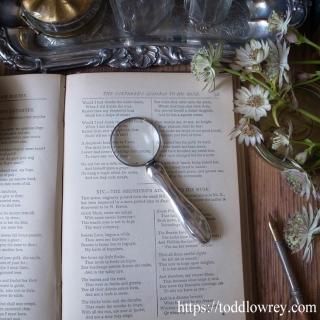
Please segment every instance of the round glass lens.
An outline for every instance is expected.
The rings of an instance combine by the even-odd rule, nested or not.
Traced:
[[[114,155],[123,163],[129,166],[142,166],[154,159],[160,149],[161,141],[160,135],[158,131],[154,126],[154,125],[145,119],[141,118],[129,118],[119,123],[114,129],[111,136],[111,145]]]

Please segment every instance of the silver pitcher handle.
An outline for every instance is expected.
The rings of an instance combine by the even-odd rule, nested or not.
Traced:
[[[164,167],[161,163],[157,162],[153,162],[147,165],[146,170],[148,176],[155,182],[156,182],[168,197],[170,201],[173,206],[176,213],[181,223],[190,235],[202,243],[206,243],[210,241],[211,237],[211,230],[207,220],[201,212],[182,194],[172,182],[167,173]]]

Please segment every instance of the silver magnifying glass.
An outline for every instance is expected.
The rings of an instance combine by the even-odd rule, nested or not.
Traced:
[[[139,117],[133,117],[124,120],[117,124],[113,130],[110,139],[112,151],[117,159],[126,166],[136,167],[145,166],[147,175],[160,187],[170,200],[175,212],[178,216],[180,222],[191,236],[203,243],[209,242],[211,238],[211,232],[209,224],[203,214],[178,190],[169,177],[164,167],[160,162],[156,160],[160,152],[162,145],[162,140],[159,130],[147,119]]]

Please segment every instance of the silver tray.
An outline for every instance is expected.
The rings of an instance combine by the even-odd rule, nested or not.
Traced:
[[[215,26],[203,32],[198,31],[188,22],[183,9],[183,0],[177,0],[173,16],[164,21],[158,29],[143,36],[133,36],[120,32],[115,25],[110,7],[105,10],[91,27],[76,36],[67,38],[59,38],[36,33],[28,27],[8,28],[0,25],[0,60],[11,68],[19,71],[32,72],[45,72],[90,66],[97,66],[106,65],[118,68],[127,68],[131,67],[144,68],[156,65],[172,65],[186,63],[190,61],[194,53],[202,46],[210,42],[225,41],[225,57],[231,56],[240,44],[251,38],[267,38],[269,34],[267,19],[272,10],[283,12],[290,8],[293,16],[292,23],[296,25],[302,24],[307,15],[307,0],[270,0],[266,1],[254,0],[235,0],[228,16],[224,23]]]

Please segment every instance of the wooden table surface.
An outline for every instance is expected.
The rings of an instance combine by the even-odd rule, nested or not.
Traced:
[[[267,304],[289,304],[290,300],[287,280],[284,275],[280,261],[274,248],[271,236],[267,226],[268,220],[268,215],[272,214],[282,222],[286,220],[289,215],[300,209],[304,202],[301,198],[293,194],[286,184],[281,178],[278,170],[272,167],[259,157],[254,150],[250,150],[248,154],[250,190],[252,195],[251,200],[251,217],[253,226],[252,231],[254,240],[253,247],[255,268],[256,294],[256,302]],[[316,304],[317,310],[320,310],[320,243],[316,241],[313,261],[309,264],[303,263],[301,254],[290,255],[290,260],[297,274],[300,285],[305,298],[305,304]],[[256,318],[261,320],[272,319],[299,319],[298,315],[288,314],[285,318],[275,314],[263,314]],[[312,319],[320,319],[320,312],[312,315]]]
[[[256,286],[255,299],[253,302],[263,304],[289,304],[290,302],[287,279],[285,277],[268,228],[268,217],[271,213],[282,222],[292,213],[300,209],[305,202],[300,198],[292,193],[286,184],[281,178],[278,170],[274,168],[258,156],[254,149],[246,149],[245,155],[248,166],[248,191],[250,195],[250,205],[251,209],[249,213],[252,227],[250,231],[254,240],[252,244],[255,271],[252,275]],[[301,258],[301,254],[291,255],[290,259],[297,274],[305,299],[305,304],[316,304],[317,310],[320,310],[320,242],[315,242],[314,260],[309,264],[304,264]],[[256,314],[255,319],[261,320],[294,319],[299,319],[298,315],[288,314],[282,317],[278,314],[266,314]],[[147,72],[153,71],[160,72],[185,72],[190,70],[188,66],[183,66],[152,68],[147,70]],[[116,70],[104,67],[86,71],[114,71]],[[320,312],[312,315],[312,319],[316,319],[320,320]],[[314,203],[315,208],[318,203]]]

